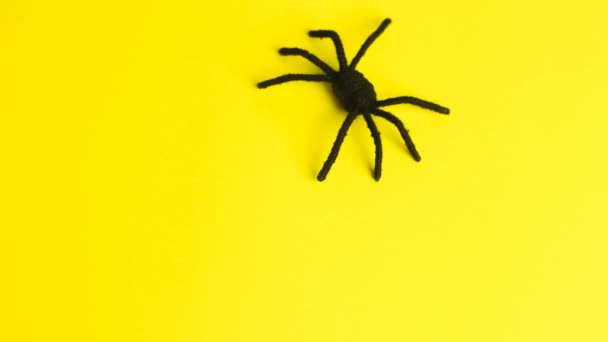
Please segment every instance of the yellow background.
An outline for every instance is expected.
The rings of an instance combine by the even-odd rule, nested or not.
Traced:
[[[0,13],[0,341],[608,341],[608,220],[606,215],[608,94],[608,12],[604,0],[554,1],[293,1],[111,1],[3,1]],[[289,72],[316,72],[315,67],[302,58],[278,56],[277,49],[283,46],[307,48],[335,67],[335,53],[330,41],[309,39],[309,29],[334,29],[341,33],[349,59],[385,16],[394,20],[358,66],[374,84],[380,98],[411,94],[452,108],[450,117],[404,105],[389,108],[406,123],[422,156],[422,163],[412,161],[393,126],[377,120],[385,144],[384,176],[377,184],[371,177],[374,146],[363,120],[356,120],[325,183],[314,178],[327,155],[344,116],[327,85],[298,82],[258,91],[254,83]]]

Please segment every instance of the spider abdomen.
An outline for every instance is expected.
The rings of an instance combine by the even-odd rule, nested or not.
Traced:
[[[336,73],[332,82],[333,89],[334,93],[343,107],[345,109],[350,113],[361,113],[368,112],[375,106],[376,100],[376,94],[373,85],[366,79],[362,73],[350,68],[346,68]]]

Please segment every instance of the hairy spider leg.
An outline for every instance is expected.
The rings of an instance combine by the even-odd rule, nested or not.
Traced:
[[[267,87],[284,83],[294,81],[307,81],[326,82],[330,82],[331,80],[330,76],[326,75],[304,74],[289,74],[281,76],[275,78],[264,81],[257,84],[258,88],[267,88]]]
[[[381,168],[383,152],[382,148],[382,144],[379,131],[372,118],[369,113],[364,113],[363,115],[374,141],[376,151],[375,152],[374,178],[377,182],[381,177]]]
[[[337,32],[330,30],[313,30],[309,32],[309,36],[319,38],[328,38],[332,39],[333,43],[334,43],[339,63],[340,69],[341,70],[349,66],[348,65],[345,55],[344,49],[340,38]]]
[[[355,69],[358,63],[363,56],[374,41],[381,35],[391,22],[390,18],[386,18],[380,25],[366,40],[361,47],[356,55],[351,62],[350,67]]]
[[[299,56],[303,57],[311,62],[324,71],[326,74],[331,75],[336,72],[327,64],[313,54],[305,50],[298,48],[281,48],[279,51],[280,54],[284,56]]]
[[[354,113],[349,113],[342,125],[339,131],[336,139],[332,147],[329,155],[318,175],[317,178],[318,181],[324,181],[327,175],[335,161],[338,155],[341,146],[347,134],[348,130],[356,117],[358,115]]]
[[[383,118],[395,125],[399,131],[405,143],[408,150],[416,162],[420,162],[421,158],[407,130],[401,120],[392,114],[383,110],[379,109],[375,109],[372,113],[375,115]]]
[[[420,99],[415,97],[407,96],[398,97],[381,100],[376,102],[376,106],[381,107],[393,105],[398,104],[411,104],[416,106],[434,111],[446,115],[450,113],[450,110],[447,108],[431,102]]]

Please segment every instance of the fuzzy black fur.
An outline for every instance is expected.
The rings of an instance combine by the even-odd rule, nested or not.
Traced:
[[[292,81],[330,82],[335,96],[348,114],[339,131],[329,155],[317,177],[318,181],[323,181],[337,158],[341,146],[353,121],[359,114],[363,116],[374,141],[376,149],[375,156],[374,179],[379,180],[381,176],[382,148],[380,134],[371,115],[383,118],[395,125],[403,138],[409,152],[416,161],[421,161],[420,156],[403,123],[394,115],[381,109],[381,107],[397,104],[411,104],[443,114],[449,114],[449,109],[428,101],[408,96],[392,98],[378,101],[372,83],[367,80],[364,75],[355,69],[361,59],[372,44],[382,33],[391,22],[387,17],[381,24],[366,40],[349,65],[347,61],[341,39],[335,31],[325,30],[308,31],[311,37],[322,38],[330,38],[334,43],[339,64],[339,70],[335,71],[330,66],[308,51],[297,48],[283,48],[278,51],[282,55],[289,55],[300,56],[308,60],[323,70],[325,74],[288,74],[258,83],[259,89]]]

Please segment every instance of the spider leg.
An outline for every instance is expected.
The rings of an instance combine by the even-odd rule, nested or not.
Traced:
[[[347,134],[347,132],[357,115],[358,114],[353,113],[349,113],[342,125],[339,131],[336,139],[333,145],[329,155],[318,175],[317,178],[318,181],[324,181],[327,175],[335,161],[338,155],[341,146]]]
[[[257,84],[258,88],[267,88],[267,87],[284,83],[294,81],[307,81],[326,82],[330,82],[331,78],[327,75],[303,74],[289,74],[281,76],[275,78],[264,81]]]
[[[309,36],[319,38],[331,38],[335,46],[338,60],[339,61],[340,69],[345,69],[348,65],[345,55],[344,49],[341,40],[339,36],[335,31],[329,30],[313,30],[309,32]]]
[[[370,114],[368,113],[363,113],[365,120],[373,138],[376,150],[375,155],[374,178],[377,182],[381,177],[382,151],[382,144],[379,132]]]
[[[298,48],[282,48],[278,51],[281,55],[286,56],[292,55],[293,56],[301,56],[308,60],[323,70],[325,73],[330,75],[336,72],[328,65],[313,54],[305,50]]]
[[[350,67],[354,69],[367,50],[371,45],[383,32],[391,22],[390,18],[386,18],[380,25],[366,40],[361,47],[356,55],[351,62]]]
[[[434,111],[443,114],[449,114],[450,110],[447,108],[431,102],[420,99],[415,97],[407,96],[399,97],[384,99],[386,100],[377,101],[376,104],[379,107],[388,106],[398,104],[411,104],[416,106]]]
[[[377,116],[381,117],[394,124],[398,129],[402,137],[405,142],[407,148],[415,161],[420,162],[421,158],[407,130],[401,120],[392,114],[383,110],[377,108],[371,112]]]

